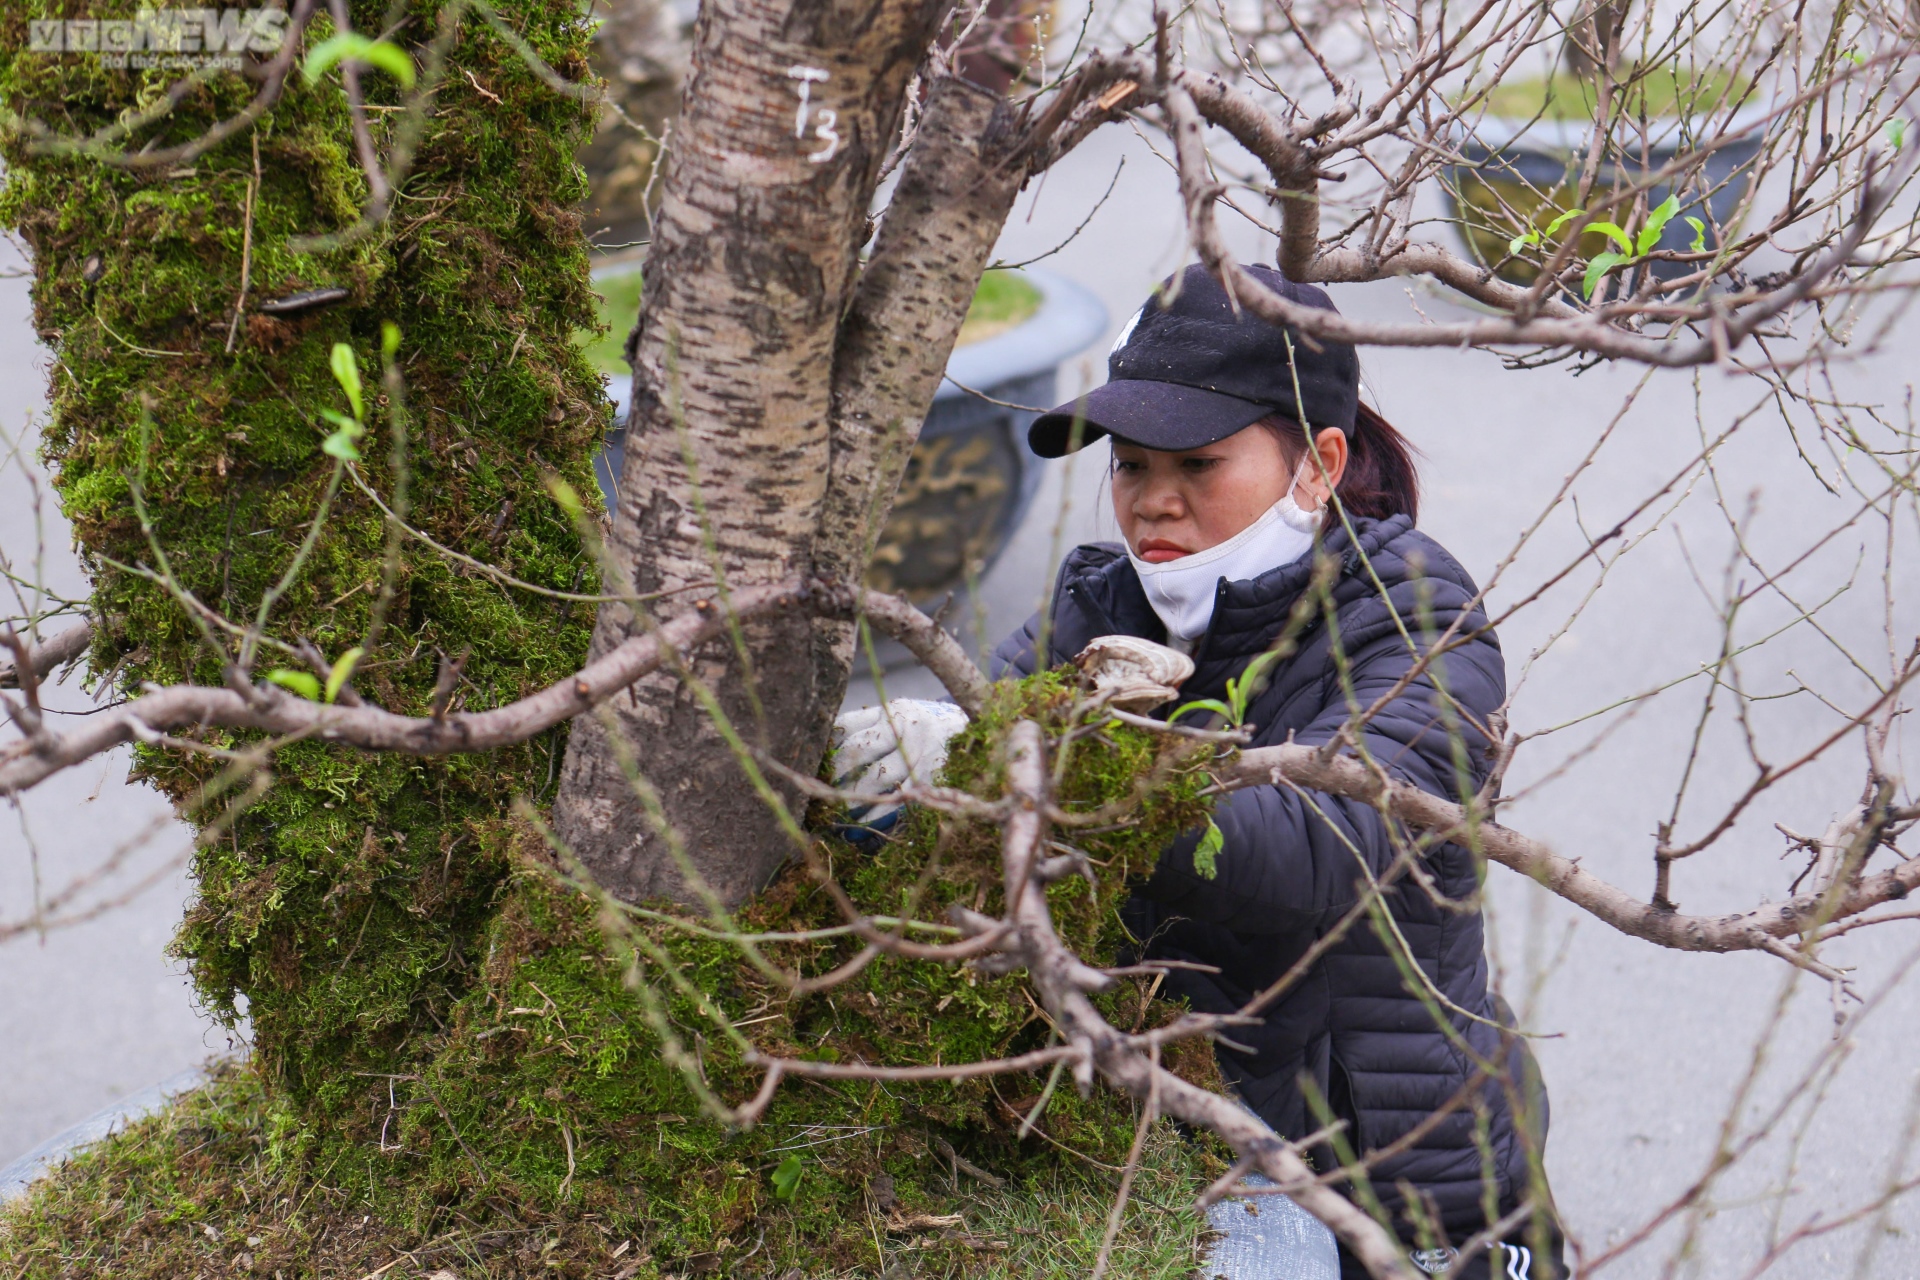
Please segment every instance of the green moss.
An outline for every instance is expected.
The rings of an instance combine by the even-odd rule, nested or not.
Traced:
[[[332,473],[320,409],[343,408],[328,356],[343,341],[377,371],[381,322],[397,323],[410,406],[412,522],[438,539],[538,584],[567,589],[592,582],[590,559],[541,484],[550,469],[592,494],[589,455],[603,428],[597,382],[570,339],[589,314],[585,248],[572,209],[584,187],[571,153],[591,122],[587,109],[548,90],[495,35],[471,19],[461,33],[413,172],[388,223],[333,250],[302,249],[299,239],[352,227],[364,196],[337,79],[308,88],[296,76],[262,126],[171,172],[128,171],[79,156],[38,154],[18,132],[7,136],[0,216],[34,245],[36,327],[57,353],[44,451],[95,582],[95,609],[106,618],[93,663],[129,690],[143,681],[220,683],[229,655],[203,643],[192,611],[150,578],[114,566],[157,564],[133,511],[131,477],[143,473],[155,534],[184,591],[225,615],[246,620],[292,563]],[[299,1103],[322,1101],[342,1069],[399,1070],[473,981],[481,931],[508,871],[492,832],[512,796],[541,790],[562,745],[557,734],[481,760],[380,759],[301,742],[278,752],[275,788],[239,819],[234,836],[196,856],[198,895],[177,943],[209,1008],[230,1019],[245,1005],[261,1064]],[[460,700],[471,708],[504,703],[575,668],[586,650],[591,611],[504,588],[406,543],[382,637],[366,655],[357,685],[385,708],[418,715],[429,705],[441,652],[473,647]],[[330,659],[370,635],[388,531],[379,512],[348,484],[266,630],[269,641],[311,643]],[[170,81],[169,73],[108,70],[89,57],[27,53],[26,22],[55,8],[36,0],[0,18],[0,94],[12,110],[72,136],[96,130]],[[520,0],[501,11],[559,66],[580,65],[588,31],[571,4]],[[191,138],[246,104],[252,83],[228,75],[213,79],[154,131],[159,146]],[[191,797],[212,767],[203,759],[142,750],[139,771],[177,800]],[[281,318],[250,308],[235,326],[243,259],[252,304],[328,285],[348,290],[342,303]],[[396,489],[387,440],[368,439],[364,472],[378,490]],[[436,4],[401,9],[413,39],[434,30]],[[360,27],[385,26],[386,0],[355,6]],[[391,81],[369,77],[376,105],[393,105]],[[269,649],[264,666],[301,665]],[[133,16],[130,3],[94,15]],[[384,394],[370,413],[384,427]]]
[[[738,1102],[759,1086],[734,1034],[765,1052],[903,1064],[1022,1052],[1050,1035],[1017,979],[882,958],[833,991],[791,1000],[727,943],[669,911],[602,919],[596,900],[565,884],[514,800],[548,801],[564,739],[557,731],[515,749],[439,760],[363,755],[311,740],[276,745],[272,786],[194,857],[195,895],[175,943],[208,1010],[250,1027],[250,1064],[69,1167],[0,1219],[0,1273],[8,1276],[365,1275],[403,1246],[440,1266],[470,1249],[485,1274],[601,1274],[621,1239],[640,1276],[724,1268],[875,1271],[903,1256],[929,1275],[1013,1271],[1043,1206],[1077,1206],[1046,1248],[1079,1259],[1099,1229],[1135,1117],[1128,1099],[1057,1089],[1034,1136],[1014,1136],[1045,1082],[1016,1077],[906,1086],[789,1080],[757,1129],[735,1134],[705,1114],[641,998],[655,997],[711,1089]],[[550,93],[488,29],[470,18],[453,45],[437,108],[389,222],[328,249],[299,242],[352,227],[364,196],[338,82],[298,83],[259,126],[173,171],[149,173],[34,150],[22,131],[5,135],[0,217],[34,245],[36,327],[56,353],[45,455],[95,581],[96,670],[120,692],[146,681],[221,683],[234,637],[203,638],[204,609],[248,622],[309,535],[333,475],[321,409],[344,407],[328,366],[336,342],[378,370],[382,323],[401,327],[412,523],[439,541],[543,587],[592,590],[590,558],[542,484],[549,471],[592,495],[590,456],[607,423],[598,378],[574,338],[592,319],[574,152],[590,121],[585,107]],[[300,665],[285,647],[309,642],[328,659],[364,643],[357,689],[390,711],[425,714],[443,654],[471,649],[456,705],[496,707],[578,669],[593,613],[453,565],[413,540],[401,544],[378,637],[389,530],[377,507],[346,484],[264,628],[267,667]],[[1124,881],[1203,811],[1199,765],[1149,735],[1113,729],[1075,742],[1061,795],[1071,808],[1126,800],[1144,770],[1169,779],[1119,827],[1077,835],[1099,874],[1052,888],[1063,935],[1090,956],[1116,949]],[[937,919],[949,902],[996,908],[997,833],[921,813],[876,857],[820,847],[867,910]],[[0,14],[0,100],[70,136],[101,128],[164,89],[163,73],[108,71],[89,58],[27,53],[27,20],[59,11],[59,0],[32,0]],[[992,742],[1013,714],[1037,715],[1059,730],[1075,696],[1064,676],[1009,687],[954,755],[950,780],[991,796],[999,786]],[[556,67],[584,67],[585,21],[570,1],[506,0],[498,9]],[[799,867],[740,915],[749,929],[817,929],[841,921],[823,888]],[[1128,1229],[1132,1275],[1174,1274],[1190,1261],[1192,1217],[1142,1208]],[[186,140],[244,107],[250,83],[212,79],[153,131],[157,146]],[[139,773],[205,821],[197,796],[220,760],[143,747]],[[1161,1139],[1155,1149],[1156,1203],[1177,1205],[1215,1157],[1204,1145]],[[387,394],[371,382],[378,433],[363,443],[367,483],[388,494],[400,486]],[[251,308],[233,325],[244,261],[253,303],[326,285],[347,290],[343,303],[280,318]],[[846,936],[767,946],[773,963],[820,975],[858,952]],[[950,1182],[943,1141],[1010,1180],[999,1201]],[[879,1210],[884,1173],[904,1215],[968,1214],[963,1231],[891,1231]],[[1173,1016],[1131,982],[1101,999],[1129,1027]],[[160,564],[133,508],[137,483],[184,601],[140,568]],[[797,1149],[804,1162],[797,1195],[778,1200],[768,1174]],[[402,40],[435,30],[436,6],[411,0]],[[1174,1057],[1196,1079],[1213,1079],[1206,1045]],[[354,4],[357,27],[391,25],[383,0]],[[714,995],[719,1023],[674,984],[674,972]],[[375,106],[396,105],[385,77],[369,78]],[[244,735],[202,732],[208,747],[244,746]],[[89,13],[131,17],[132,1]]]
[[[1664,65],[1639,69],[1628,68],[1617,71],[1613,114],[1630,119],[1665,119],[1724,111],[1743,104],[1753,92],[1750,80],[1720,68],[1680,68]],[[1562,70],[1549,77],[1512,77],[1497,83],[1487,97],[1488,115],[1523,120],[1538,118],[1553,121],[1591,121],[1597,112],[1599,88],[1596,78]]]
[[[53,1259],[83,1218],[87,1238],[111,1240],[117,1274],[145,1277],[213,1263],[204,1235],[179,1231],[152,1261],[134,1256],[153,1205],[165,1199],[172,1221],[225,1223],[249,1213],[247,1234],[289,1239],[301,1274],[323,1256],[315,1222],[245,1205],[311,1201],[349,1206],[381,1225],[347,1238],[373,1250],[530,1223],[562,1240],[562,1274],[586,1274],[624,1239],[653,1275],[748,1266],[771,1273],[876,1275],[904,1257],[923,1275],[1077,1275],[1096,1249],[1136,1120],[1131,1102],[1101,1088],[1085,1099],[1063,1085],[1024,1142],[1016,1131],[1045,1089],[1040,1076],[914,1083],[788,1081],[755,1129],[735,1133],[708,1115],[645,1017],[643,993],[658,998],[709,1088],[734,1103],[753,1096],[762,1075],[728,1039],[727,1023],[763,1054],[898,1065],[1010,1055],[1046,1045],[1051,1034],[1017,978],[882,957],[843,985],[795,999],[750,966],[736,944],[674,911],[634,910],[608,921],[552,867],[531,829],[503,831],[515,865],[486,924],[479,978],[405,1072],[333,1075],[326,1127],[295,1122],[255,1073],[232,1073],[209,1093],[111,1143],[38,1192],[0,1240],[0,1256],[32,1276],[60,1274]],[[1050,892],[1061,936],[1086,955],[1111,954],[1125,939],[1117,914],[1127,880],[1204,811],[1202,761],[1179,741],[1115,727],[1073,745],[1059,794],[1069,811],[1126,802],[1149,773],[1165,784],[1116,826],[1080,834],[1095,879],[1061,881]],[[832,842],[819,848],[863,910],[936,919],[950,902],[997,910],[998,829],[917,811],[903,836],[869,857]],[[1191,1269],[1200,1219],[1180,1207],[1222,1166],[1212,1146],[1159,1135],[1115,1275],[1173,1277]],[[956,744],[945,781],[991,797],[1000,787],[994,742],[1016,714],[1062,727],[1075,693],[1066,676],[1049,674],[998,690],[991,711]],[[759,932],[830,929],[842,916],[815,878],[797,868],[739,915],[739,927]],[[854,939],[765,943],[771,962],[815,977],[855,957]],[[1158,1025],[1174,1013],[1134,980],[1099,998],[1121,1026]],[[188,1161],[175,1134],[214,1109],[235,1160]],[[1192,1079],[1216,1083],[1210,1049],[1187,1043],[1169,1060]],[[792,1155],[802,1159],[798,1192],[787,1202],[775,1196],[770,1173]],[[954,1172],[951,1149],[1009,1182],[995,1191]],[[675,973],[714,999],[718,1021],[675,985]],[[331,1266],[372,1268],[385,1258],[324,1254]],[[654,948],[637,959],[627,943],[637,930]]]
[[[35,1276],[359,1277],[378,1272],[395,1280],[421,1280],[447,1269],[466,1280],[534,1276],[657,1279],[683,1265],[691,1274],[781,1276],[756,1225],[751,1243],[721,1236],[719,1253],[669,1262],[641,1244],[645,1221],[616,1213],[528,1216],[486,1224],[449,1215],[444,1228],[429,1235],[396,1228],[335,1188],[291,1171],[273,1156],[273,1111],[257,1075],[229,1067],[210,1084],[73,1161],[0,1219],[0,1254]],[[1114,1180],[1060,1164],[998,1189],[961,1174],[957,1187],[944,1181],[939,1206],[961,1216],[961,1223],[891,1231],[871,1200],[852,1225],[868,1235],[868,1260],[846,1268],[800,1263],[803,1275],[967,1276],[969,1280],[1019,1280],[1087,1275],[1101,1244]],[[1184,1140],[1162,1126],[1147,1143],[1108,1274],[1133,1280],[1187,1280],[1194,1272],[1194,1240],[1205,1224],[1186,1207],[1194,1193],[1190,1153]],[[953,1216],[895,1210],[896,1222]],[[797,1200],[815,1190],[804,1174]]]

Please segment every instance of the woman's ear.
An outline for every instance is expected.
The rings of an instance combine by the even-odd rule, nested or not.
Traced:
[[[1313,446],[1318,458],[1308,458],[1300,482],[1301,496],[1312,499],[1312,505],[1300,504],[1308,510],[1317,510],[1325,506],[1344,473],[1349,457],[1346,433],[1339,428],[1326,428],[1317,433]]]

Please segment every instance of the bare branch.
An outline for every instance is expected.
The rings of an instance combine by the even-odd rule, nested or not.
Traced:
[[[94,628],[89,620],[67,628],[35,645],[27,646],[28,665],[35,679],[43,679],[62,666],[77,659],[86,652],[91,642]],[[22,682],[13,657],[10,653],[0,660],[0,688],[19,688]]]
[[[1219,770],[1223,788],[1286,783],[1370,802],[1412,827],[1469,843],[1489,858],[1529,878],[1628,935],[1678,950],[1710,952],[1774,950],[1777,940],[1793,936],[1828,920],[1842,920],[1883,903],[1903,899],[1920,885],[1920,860],[1905,862],[1880,874],[1861,878],[1835,900],[1822,893],[1808,893],[1749,912],[1716,917],[1689,916],[1639,900],[1543,844],[1498,823],[1470,815],[1464,807],[1399,781],[1383,781],[1356,759],[1322,760],[1316,748],[1287,745],[1249,750]]]

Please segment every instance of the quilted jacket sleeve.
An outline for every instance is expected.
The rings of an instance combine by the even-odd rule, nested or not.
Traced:
[[[1367,803],[1322,793],[1263,786],[1229,794],[1216,807],[1214,818],[1224,837],[1211,880],[1197,873],[1193,857],[1201,832],[1190,832],[1168,849],[1142,891],[1176,914],[1244,934],[1275,934],[1307,929],[1353,903],[1368,876],[1385,870],[1396,854],[1383,816]],[[1417,678],[1371,721],[1362,735],[1367,753],[1397,778],[1439,795],[1459,796],[1462,784],[1476,787],[1486,774],[1486,739],[1475,730],[1504,699],[1504,669],[1497,643],[1489,634],[1443,656],[1441,675],[1453,701],[1445,712],[1430,672]],[[1328,741],[1348,719],[1348,704],[1326,651],[1324,636],[1298,654],[1294,666],[1321,664],[1323,675],[1279,689],[1250,715],[1263,741],[1285,741],[1277,720],[1296,726],[1293,741],[1310,746]],[[1355,701],[1363,708],[1391,689],[1414,663],[1408,645],[1377,600],[1374,607],[1387,624],[1345,629]]]
[[[1023,678],[1032,674],[1036,668],[1035,652],[1041,623],[1041,614],[1035,613],[1025,624],[1006,637],[996,648],[990,659],[987,675],[994,680],[1005,678]]]

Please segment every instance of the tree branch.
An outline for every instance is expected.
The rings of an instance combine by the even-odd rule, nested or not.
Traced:
[[[600,703],[682,652],[724,633],[730,624],[725,612],[706,600],[651,633],[631,638],[569,678],[525,698],[491,710],[433,717],[407,717],[369,706],[348,707],[305,700],[270,686],[250,686],[249,696],[232,689],[195,686],[156,687],[67,734],[48,734],[38,748],[21,742],[0,755],[0,796],[21,792],[61,770],[129,741],[146,739],[159,732],[198,725],[312,737],[364,749],[426,755],[484,750],[522,742]],[[806,607],[851,611],[853,593],[797,580],[733,592],[734,613],[745,618]]]
[[[35,680],[42,679],[60,667],[84,654],[91,643],[94,628],[90,620],[66,629],[35,645],[27,647],[28,665]],[[0,655],[0,688],[17,688],[21,685],[20,674],[11,653]]]
[[[350,707],[310,702],[272,687],[250,687],[250,696],[231,689],[193,686],[158,687],[64,735],[45,730],[0,752],[0,795],[18,794],[62,770],[124,743],[198,725],[307,737],[373,750],[425,755],[479,751],[522,742],[597,705],[638,679],[728,630],[726,612],[704,600],[653,633],[630,639],[568,680],[497,709],[436,717],[404,717],[370,706]],[[1624,933],[1671,949],[1706,952],[1757,950],[1780,954],[1780,940],[1906,897],[1920,886],[1920,859],[1859,879],[1836,898],[1828,891],[1808,893],[1748,912],[1712,917],[1683,915],[1639,900],[1536,840],[1403,782],[1385,782],[1353,758],[1323,759],[1316,748],[1288,745],[1250,750],[1222,764],[1216,772],[1222,790],[1285,783],[1377,804],[1412,828],[1473,841],[1489,858],[1533,880]],[[740,620],[799,609],[846,619],[858,610],[935,672],[969,715],[979,714],[991,687],[954,639],[906,601],[880,593],[796,580],[734,592],[733,615]],[[33,649],[35,666],[57,667],[55,645],[83,649],[85,624]]]
[[[962,708],[977,714],[990,687],[956,642],[922,613],[896,597],[813,581],[794,580],[732,592],[730,613],[705,599],[651,633],[630,638],[576,674],[528,697],[488,711],[412,718],[369,706],[349,707],[308,701],[271,686],[249,686],[247,691],[197,686],[150,687],[144,696],[102,713],[68,734],[43,733],[33,742],[19,742],[0,752],[0,796],[20,793],[60,771],[124,743],[191,726],[251,729],[284,736],[307,736],[369,750],[431,755],[485,750],[522,742],[595,706],[694,647],[725,633],[733,621],[804,609],[825,616],[851,617],[858,608],[949,684]]]
[[[1139,1100],[1154,1098],[1165,1115],[1215,1132],[1336,1233],[1376,1277],[1415,1280],[1402,1249],[1382,1227],[1342,1195],[1318,1182],[1313,1171],[1264,1121],[1232,1099],[1197,1087],[1154,1063],[1137,1044],[1106,1022],[1088,997],[1091,971],[1065,947],[1052,927],[1044,886],[1030,875],[1046,838],[1047,778],[1043,730],[1030,720],[1014,725],[1007,742],[1007,786],[1018,807],[1005,829],[1002,858],[1011,918],[1019,928],[1017,947],[1042,1002],[1069,1045],[1082,1048],[1089,1071],[1074,1071],[1083,1090],[1091,1085],[1091,1068]]]
[[[1402,782],[1383,782],[1355,758],[1323,760],[1315,747],[1287,745],[1249,750],[1219,769],[1222,787],[1229,789],[1285,783],[1373,803],[1411,827],[1470,841],[1489,858],[1529,878],[1624,933],[1671,949],[1702,952],[1775,951],[1778,941],[1828,921],[1844,919],[1881,904],[1907,897],[1920,883],[1920,860],[1906,862],[1885,872],[1862,878],[1836,899],[1825,892],[1808,893],[1748,912],[1712,917],[1686,915],[1642,901],[1583,869],[1578,862],[1553,851],[1549,846],[1491,820],[1471,817],[1463,807]]]

